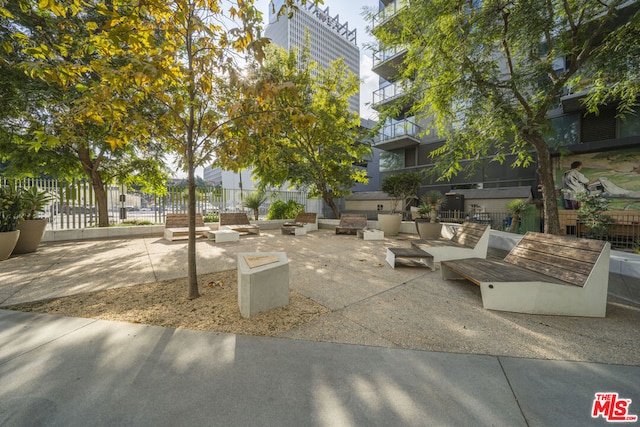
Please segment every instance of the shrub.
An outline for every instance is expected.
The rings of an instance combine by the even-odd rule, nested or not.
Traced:
[[[210,213],[212,214],[209,214],[203,215],[203,220],[205,223],[212,222],[219,222],[219,218],[218,214]]]
[[[279,200],[274,202],[270,205],[268,214],[266,219],[293,219],[300,212],[304,212],[304,205],[298,203],[293,200],[289,200],[286,202]]]

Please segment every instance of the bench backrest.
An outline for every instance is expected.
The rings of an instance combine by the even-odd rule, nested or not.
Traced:
[[[317,214],[313,212],[301,212],[296,215],[294,222],[301,223],[311,224],[312,223],[316,223]]]
[[[503,261],[553,277],[580,287],[584,286],[607,242],[531,232],[527,232],[520,242],[511,250]]]
[[[179,214],[167,213],[165,220],[165,228],[184,228],[189,226],[189,221],[188,214]],[[203,227],[205,226],[202,215],[196,212],[196,227]]]
[[[455,242],[474,249],[484,234],[488,229],[489,225],[470,222],[464,222],[460,227],[455,234],[451,240]]]
[[[365,228],[367,225],[367,219],[366,215],[362,214],[342,214],[340,219],[339,228]]]
[[[219,223],[221,226],[234,225],[251,225],[249,221],[248,217],[246,213],[220,213],[219,218]]]

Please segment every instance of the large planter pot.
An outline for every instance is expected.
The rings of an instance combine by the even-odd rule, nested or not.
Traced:
[[[14,230],[16,231],[4,232],[0,232],[0,261],[5,260],[11,255],[18,240],[20,234],[20,230]]]
[[[13,253],[16,254],[20,254],[34,252],[39,246],[47,224],[47,219],[36,219],[34,220],[24,220],[19,222],[17,227],[21,232]]]
[[[416,228],[417,232],[421,239],[437,239],[441,237],[442,223],[431,223],[429,219],[415,219]]]
[[[395,236],[399,233],[402,222],[402,214],[378,214],[378,228],[384,232],[384,237],[391,236]]]

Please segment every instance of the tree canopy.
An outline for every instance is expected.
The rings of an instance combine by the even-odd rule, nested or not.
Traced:
[[[569,88],[574,91],[590,90],[593,109],[602,102],[623,98],[622,110],[637,103],[638,87],[638,2],[585,0],[568,2],[551,0],[515,1],[492,0],[479,2],[462,0],[435,0],[426,2],[412,2],[390,21],[375,28],[372,33],[380,40],[382,49],[406,49],[406,56],[397,76],[409,83],[403,101],[415,100],[409,113],[423,119],[433,118],[438,132],[447,141],[433,152],[439,176],[446,180],[463,170],[463,161],[469,159],[487,159],[503,162],[509,154],[515,156],[514,167],[526,166],[535,161],[543,192],[545,231],[557,234],[559,229],[556,195],[551,159],[552,147],[544,137],[551,131],[547,113],[558,104],[560,96]],[[398,113],[398,106],[382,111],[380,123]],[[620,65],[619,70],[611,70],[607,63]]]
[[[290,85],[293,90],[280,92],[277,98],[273,101],[269,126],[258,129],[250,136],[253,145],[246,159],[255,167],[254,171],[262,186],[279,185],[288,181],[291,185],[310,189],[312,195],[320,196],[331,208],[335,217],[339,218],[338,207],[333,199],[347,196],[356,182],[367,182],[366,171],[354,165],[363,162],[372,152],[360,125],[359,113],[349,111],[348,98],[359,90],[359,78],[350,72],[342,59],[335,60],[327,69],[320,68],[309,56],[309,43],[302,50],[292,49],[288,51],[279,47],[271,46],[266,50],[265,63],[258,77],[266,85]]]

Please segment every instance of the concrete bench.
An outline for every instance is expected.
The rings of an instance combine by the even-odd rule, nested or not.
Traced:
[[[248,234],[252,234],[259,235],[260,231],[259,226],[251,224],[246,213],[220,213],[219,218],[219,230],[226,229],[236,231],[244,235]]]
[[[609,271],[610,243],[602,241],[575,238],[528,232],[503,260],[491,260],[474,258],[441,262],[443,279],[466,279],[480,286],[484,308],[489,309],[525,313],[596,317],[605,317],[606,311]]]
[[[214,240],[216,243],[229,242],[234,242],[239,240],[240,233],[232,230],[228,230],[215,230],[209,232],[209,238]]]
[[[165,224],[164,239],[171,241],[181,238],[188,238],[189,228],[189,219],[188,214],[178,214],[166,213]],[[212,230],[209,227],[205,226],[202,215],[197,213],[195,217],[196,223],[196,237],[205,236]]]
[[[357,232],[357,236],[362,239],[366,241],[369,240],[384,240],[384,233],[382,230],[372,229],[358,229]]]
[[[480,258],[486,258],[490,235],[490,227],[485,224],[481,224],[470,222],[464,222],[450,239],[419,239],[411,241],[411,245],[428,252],[434,256],[434,262],[475,257]]]
[[[293,222],[286,222],[282,225],[281,230],[281,234],[286,234],[303,235],[310,231],[314,231],[318,229],[317,220],[317,214],[312,212],[302,212],[297,214]]]

